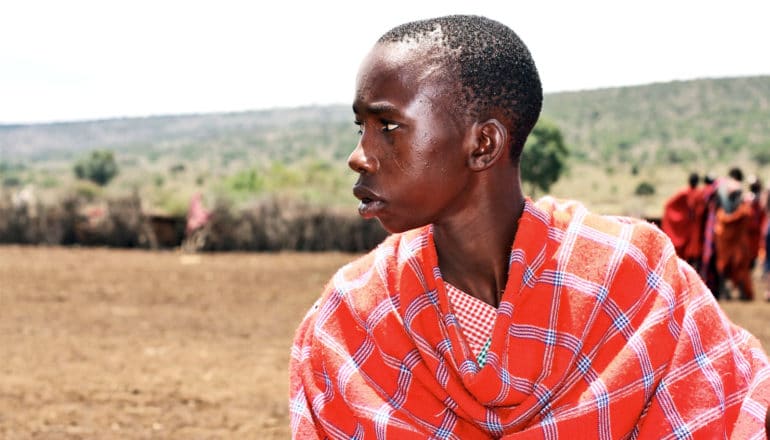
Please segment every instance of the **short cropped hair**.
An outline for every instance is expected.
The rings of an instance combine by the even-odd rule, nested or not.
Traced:
[[[732,167],[728,172],[728,176],[740,182],[742,182],[744,178],[744,176],[742,170],[738,167]]]
[[[689,186],[692,188],[698,187],[696,186],[698,185],[700,178],[698,174],[699,173],[694,172],[692,173],[691,173],[688,179]]]
[[[511,119],[513,127],[508,127],[511,132],[511,158],[517,161],[526,140],[539,117],[542,106],[543,93],[538,71],[528,49],[512,29],[496,21],[481,16],[454,15],[407,23],[396,27],[379,38],[378,43],[417,41],[429,37],[438,40],[445,50],[441,56],[444,67],[458,78],[463,92],[457,101],[458,107],[469,109],[474,117],[485,117],[491,109],[498,109]]]

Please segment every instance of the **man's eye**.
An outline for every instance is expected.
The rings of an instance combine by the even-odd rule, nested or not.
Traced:
[[[399,126],[399,124],[391,123],[386,123],[388,122],[384,123],[383,131],[385,132],[389,132],[394,130],[398,128]]]
[[[362,135],[363,133],[363,123],[359,121],[354,121],[354,123],[357,127],[357,133],[358,135]]]

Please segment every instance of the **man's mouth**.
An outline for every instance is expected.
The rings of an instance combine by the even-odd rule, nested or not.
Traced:
[[[367,219],[376,217],[383,209],[386,203],[380,200],[363,199],[358,207],[358,211],[361,216]]]
[[[360,215],[365,218],[373,218],[384,208],[386,203],[375,193],[371,190],[363,186],[357,185],[353,187],[354,196],[360,200],[358,210]]]

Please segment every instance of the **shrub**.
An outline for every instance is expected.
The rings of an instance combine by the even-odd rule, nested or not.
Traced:
[[[11,176],[4,176],[2,182],[2,186],[7,187],[13,187],[20,186],[22,182],[20,178],[19,177],[14,175],[9,175]]]
[[[66,197],[60,203],[50,206],[46,206],[38,202],[32,203],[15,203],[5,194],[0,200],[0,243],[31,244],[46,244],[55,245],[76,243],[75,228],[78,221],[78,211],[81,200],[77,197]]]
[[[290,199],[272,197],[237,213],[228,201],[218,201],[212,212],[212,219],[209,225],[203,250],[212,251],[237,250],[269,251],[286,250],[309,251],[321,251],[334,250],[350,252],[358,252],[371,249],[384,239],[387,234],[376,221],[365,221],[353,213],[344,214]]]
[[[96,150],[91,152],[88,157],[80,160],[74,165],[74,171],[77,178],[89,180],[101,186],[107,185],[118,173],[118,167],[112,151],[106,150]]]
[[[376,221],[367,221],[352,213],[344,213],[286,198],[271,197],[246,208],[237,209],[227,200],[219,200],[213,207],[211,220],[205,228],[205,239],[202,250],[211,251],[277,251],[281,250],[358,252],[370,250],[383,240],[387,234]],[[89,199],[77,193],[72,193],[53,205],[46,206],[37,202],[33,204],[15,204],[7,193],[0,195],[0,243],[103,246],[120,247],[150,247],[156,244],[150,222],[141,209],[141,201],[137,194],[105,200]],[[183,217],[178,219],[183,226]]]
[[[637,196],[649,196],[655,194],[655,188],[650,182],[643,181],[638,184],[634,192]]]

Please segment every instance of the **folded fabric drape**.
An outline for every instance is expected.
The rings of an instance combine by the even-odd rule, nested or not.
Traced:
[[[391,236],[374,251],[339,270],[297,330],[290,362],[290,398],[291,426],[295,438],[430,438],[453,439],[500,438],[520,439],[565,438],[615,439],[620,438],[763,438],[765,412],[770,400],[770,365],[758,341],[726,318],[712,296],[691,268],[678,259],[669,240],[654,226],[633,219],[592,215],[579,203],[546,198],[535,203],[527,200],[512,249],[507,285],[499,306],[485,365],[478,366],[452,314],[438,265],[431,226]]]

